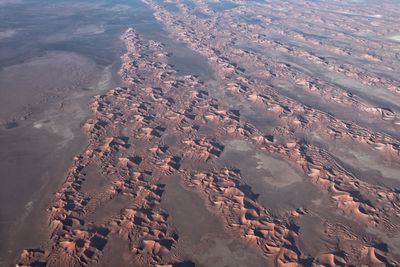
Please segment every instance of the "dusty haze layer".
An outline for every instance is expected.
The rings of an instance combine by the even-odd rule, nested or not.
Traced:
[[[161,1],[143,0],[159,22],[150,24],[163,29],[157,34],[146,34],[143,28],[132,26],[120,38],[126,49],[121,58],[122,65],[119,72],[124,84],[93,98],[90,104],[93,115],[82,127],[89,141],[83,152],[75,157],[64,183],[56,192],[47,210],[49,235],[38,248],[25,248],[16,262],[20,265],[79,266],[398,266],[400,262],[399,239],[400,137],[399,43],[400,5],[393,1],[269,1],[214,1],[192,0]]]

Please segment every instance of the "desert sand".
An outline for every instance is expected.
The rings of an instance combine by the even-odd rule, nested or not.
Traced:
[[[131,27],[122,34],[121,41],[125,48],[119,72],[123,84],[94,97],[90,103],[92,117],[81,127],[89,142],[82,153],[76,155],[63,184],[55,193],[47,209],[49,233],[40,246],[23,250],[16,262],[18,266],[209,266],[399,266],[400,184],[400,81],[396,73],[398,69],[398,46],[387,38],[400,25],[398,4],[387,0],[380,3],[329,1],[225,1],[181,0],[169,1],[143,0],[164,29],[183,52],[171,51],[171,44]]]

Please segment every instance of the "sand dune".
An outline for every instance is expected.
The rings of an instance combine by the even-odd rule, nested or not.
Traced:
[[[399,234],[400,216],[399,197],[397,188],[372,183],[355,174],[348,166],[330,153],[329,146],[320,145],[334,141],[370,149],[387,162],[399,162],[400,148],[397,137],[384,130],[395,126],[399,118],[396,110],[379,107],[365,98],[345,93],[342,88],[324,80],[313,81],[306,71],[300,72],[286,63],[271,61],[264,55],[238,47],[236,40],[249,38],[232,13],[255,10],[241,1],[235,1],[245,7],[229,9],[218,15],[203,1],[194,1],[197,8],[206,14],[213,14],[217,19],[202,19],[193,14],[183,2],[174,0],[180,12],[173,14],[155,1],[145,1],[155,10],[155,15],[174,36],[208,59],[216,74],[214,79],[208,80],[196,75],[181,75],[169,62],[168,46],[155,40],[148,40],[131,28],[121,37],[126,49],[119,72],[126,85],[95,97],[90,104],[94,116],[82,126],[90,141],[82,155],[76,156],[63,185],[55,195],[47,211],[52,232],[41,248],[24,250],[18,261],[19,266],[38,263],[60,266],[101,264],[111,240],[119,239],[129,245],[128,262],[134,266],[192,266],[197,263],[180,251],[182,230],[169,222],[170,211],[161,205],[165,186],[163,180],[179,177],[180,184],[191,193],[200,196],[205,207],[218,218],[219,226],[223,227],[233,239],[260,255],[268,266],[396,266],[400,264],[397,248],[383,242],[383,236],[395,236]],[[302,206],[273,213],[261,204],[259,190],[246,183],[246,179],[261,179],[265,177],[243,178],[244,172],[235,165],[219,167],[221,157],[226,149],[225,144],[234,140],[252,145],[237,150],[252,149],[256,152],[269,154],[279,166],[288,166],[302,175],[320,193],[324,206]],[[386,127],[382,132],[359,121],[345,120],[282,93],[264,78],[284,76],[303,90],[333,105],[377,120]],[[368,75],[354,66],[339,67],[336,62],[321,59],[309,52],[276,42],[261,41],[254,31],[251,40],[260,46],[303,59],[366,82],[369,86],[395,84],[386,79],[376,80],[374,74]],[[315,221],[322,234],[314,233],[324,245],[306,246],[315,240],[302,233],[300,221],[306,218],[319,218]],[[272,189],[278,191],[303,181],[298,179],[278,186],[271,184]],[[104,177],[94,190],[82,190],[82,186],[98,179]],[[289,35],[313,45],[313,38],[291,32]],[[320,48],[344,56],[346,51],[321,44]],[[251,111],[269,119],[267,123],[250,117]],[[311,142],[303,136],[318,136],[320,142]],[[307,194],[294,186],[292,194]],[[276,168],[263,166],[277,177]],[[225,19],[232,24],[222,26],[218,19]],[[386,92],[395,96],[391,86]],[[371,234],[366,227],[380,234]],[[313,4],[300,1],[305,6]],[[277,8],[279,4],[269,4]]]

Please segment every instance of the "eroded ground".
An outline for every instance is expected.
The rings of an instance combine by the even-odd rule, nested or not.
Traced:
[[[399,239],[400,207],[399,203],[400,173],[399,111],[398,48],[399,4],[389,1],[372,2],[314,1],[211,1],[195,0],[157,1],[145,0],[174,43],[163,36],[145,36],[133,27],[126,30],[121,39],[126,48],[119,73],[126,84],[95,97],[90,104],[94,116],[82,126],[90,141],[84,152],[76,156],[63,186],[56,192],[47,212],[51,234],[41,247],[24,249],[17,261],[19,265],[40,264],[52,266],[109,266],[114,262],[124,266],[398,266],[400,262]]]

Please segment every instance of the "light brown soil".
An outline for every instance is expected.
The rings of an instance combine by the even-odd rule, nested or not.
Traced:
[[[399,182],[396,173],[400,168],[398,80],[391,75],[399,64],[390,59],[398,49],[383,34],[379,40],[355,35],[356,29],[361,28],[368,34],[378,34],[370,23],[388,19],[400,25],[393,10],[400,10],[388,2],[381,10],[385,17],[371,16],[371,6],[356,3],[342,6],[339,1],[323,2],[297,1],[293,3],[274,1],[259,4],[242,1],[217,12],[203,0],[192,1],[195,7],[189,8],[184,1],[169,1],[177,10],[150,0],[146,0],[156,17],[175,38],[187,44],[193,51],[206,57],[215,75],[192,75],[178,71],[169,62],[171,55],[164,44],[144,37],[131,28],[121,37],[127,51],[122,57],[120,74],[127,87],[118,87],[94,98],[91,103],[93,117],[82,126],[89,139],[89,144],[83,153],[76,156],[63,185],[56,193],[48,209],[50,235],[41,248],[24,250],[17,262],[21,265],[39,263],[51,266],[104,266],[117,261],[122,265],[147,266],[396,266],[400,264],[398,237],[400,229]],[[260,22],[243,24],[242,16],[251,17]],[[308,97],[316,101],[316,106],[306,104]],[[365,64],[356,64],[358,58],[364,58]],[[378,72],[385,69],[388,75],[383,76]],[[209,16],[196,16],[196,11]],[[348,34],[336,32],[337,27]],[[381,31],[391,31],[382,25]]]

